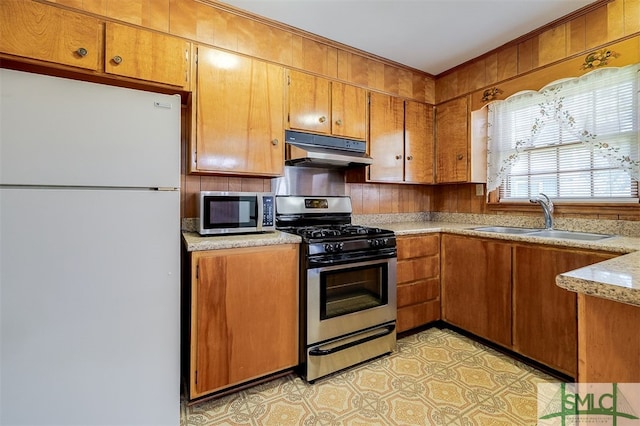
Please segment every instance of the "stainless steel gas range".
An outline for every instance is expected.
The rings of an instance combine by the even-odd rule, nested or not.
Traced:
[[[393,351],[396,344],[396,279],[397,257],[395,234],[391,231],[372,227],[351,225],[351,199],[345,196],[276,196],[276,227],[282,231],[293,233],[302,236],[300,279],[300,349],[301,375],[308,381],[312,382],[321,377]]]

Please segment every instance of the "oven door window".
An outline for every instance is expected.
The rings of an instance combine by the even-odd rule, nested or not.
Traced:
[[[387,281],[388,271],[388,264],[384,262],[371,265],[333,270],[321,272],[320,277],[321,305],[320,318],[324,320],[381,306],[388,304],[388,285]]]
[[[253,228],[257,226],[258,220],[258,205],[256,196],[225,196],[221,197],[213,196],[204,197],[204,204],[206,207],[204,211],[204,221],[207,229],[226,228]]]

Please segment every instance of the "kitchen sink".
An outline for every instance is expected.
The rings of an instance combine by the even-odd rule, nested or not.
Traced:
[[[543,237],[563,239],[568,239],[588,241],[595,241],[613,237],[614,235],[599,234],[573,231],[553,230],[545,230],[547,229],[529,233],[530,236]]]
[[[473,230],[478,231],[509,234],[518,234],[545,238],[568,239],[587,241],[596,241],[608,238],[614,237],[614,235],[592,233],[573,231],[556,230],[550,229],[526,228],[502,226],[489,226],[485,227],[472,228]]]
[[[540,231],[540,229],[532,228],[510,227],[502,226],[490,226],[484,227],[473,228],[473,230],[478,231],[499,233],[516,234],[525,234],[537,231]]]

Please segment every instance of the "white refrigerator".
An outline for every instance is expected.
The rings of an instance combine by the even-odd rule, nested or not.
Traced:
[[[10,70],[0,68],[0,425],[178,425],[180,420],[179,316],[180,302],[180,97]]]

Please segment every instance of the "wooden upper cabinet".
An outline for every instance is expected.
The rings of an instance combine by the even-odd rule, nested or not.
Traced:
[[[109,22],[107,22],[105,36],[105,72],[112,74],[161,83],[182,87],[186,86],[188,82],[189,43],[179,38],[163,34]]]
[[[404,103],[402,99],[382,93],[370,92],[370,107],[369,128],[370,136],[369,145],[370,155],[373,159],[373,164],[369,166],[369,180],[374,181],[402,182],[404,174]]]
[[[0,5],[0,52],[32,59],[40,60],[78,67],[95,71],[99,70],[101,54],[101,23],[97,19],[55,7],[31,1],[17,0],[1,0]]]
[[[467,96],[440,104],[436,108],[436,135],[435,139],[436,151],[436,183],[465,182],[469,181],[469,160],[468,121],[468,103]]]
[[[404,181],[415,183],[434,183],[434,169],[433,165],[434,153],[433,116],[433,106],[412,101],[405,101],[405,127],[404,131],[405,139],[405,147],[404,152],[405,160]]]
[[[290,70],[288,78],[289,122],[290,129],[307,131],[317,133],[329,134],[331,131],[330,81],[326,79],[297,71]]]
[[[433,183],[433,111],[432,106],[412,101],[404,101],[400,98],[374,92],[370,93],[370,154],[374,162],[369,168],[369,181],[390,182]]]
[[[356,139],[366,139],[367,105],[366,90],[358,87],[338,82],[331,82],[331,134],[338,136]]]
[[[289,128],[298,130],[362,140],[366,140],[366,90],[358,87],[338,82],[333,82],[323,78],[290,69],[288,76]]]
[[[195,161],[191,161],[191,171],[246,175],[267,176],[281,175],[284,169],[284,68],[244,56],[229,53],[201,46],[198,50],[196,93],[196,124],[195,147]]]

